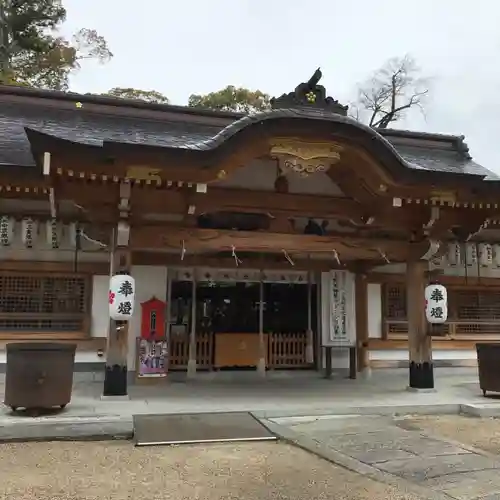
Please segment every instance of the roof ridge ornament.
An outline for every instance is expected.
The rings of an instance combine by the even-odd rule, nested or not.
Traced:
[[[310,107],[330,111],[334,113],[346,116],[348,107],[341,104],[336,100],[331,97],[326,95],[326,88],[318,83],[322,77],[322,73],[319,67],[307,82],[302,83],[297,86],[292,93],[284,94],[277,98],[272,98],[270,102],[273,109],[284,108],[306,108]]]

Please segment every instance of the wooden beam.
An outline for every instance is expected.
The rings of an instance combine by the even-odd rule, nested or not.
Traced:
[[[442,274],[439,277],[439,282],[448,287],[453,287],[462,288],[466,286],[469,287],[474,287],[475,289],[482,288],[500,287],[500,277],[451,276]],[[369,283],[390,284],[405,284],[405,273],[394,273],[372,272],[367,274],[367,280]]]
[[[145,265],[162,266],[224,268],[235,268],[235,262],[234,258],[228,257],[221,257],[208,254],[192,255],[187,254],[181,261],[181,252],[174,254],[170,253],[148,252],[139,251],[133,253],[133,259],[134,265]],[[295,270],[327,271],[336,268],[343,269],[344,267],[337,264],[333,257],[320,260],[316,259],[296,258],[292,253],[293,266],[289,263],[283,255],[276,255],[275,258],[269,257],[260,257],[256,255],[253,257],[241,257],[241,262],[240,267],[246,269]]]
[[[444,350],[463,350],[474,351],[478,340],[439,339],[432,339],[431,341],[433,349]],[[369,339],[369,350],[407,350],[409,346],[408,340],[397,340]],[[491,340],[489,338],[487,343],[500,343],[500,336],[490,336]]]
[[[341,261],[364,259],[380,259],[381,253],[390,259],[398,260],[405,259],[410,255],[424,255],[428,248],[428,242],[416,243],[412,244],[404,241],[393,241],[386,239],[375,239],[351,237],[345,234],[339,234],[332,236],[317,236],[262,232],[235,231],[187,228],[163,224],[165,225],[135,227],[131,239],[131,247],[135,250],[148,249],[181,250],[183,244],[188,252],[193,251],[219,251],[235,249],[242,251],[250,251],[261,252],[270,251],[278,253],[285,251],[289,253],[323,253],[327,255],[333,255],[334,250],[338,253]]]
[[[7,260],[0,260],[0,272],[29,273],[56,273],[63,274],[74,273],[74,262],[47,261],[29,260],[31,261]],[[78,262],[78,274],[109,275],[109,264],[104,262]]]

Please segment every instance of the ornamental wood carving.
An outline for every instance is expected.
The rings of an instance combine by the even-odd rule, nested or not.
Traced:
[[[279,160],[282,170],[289,169],[301,175],[306,176],[314,173],[327,171],[334,164],[340,161],[340,154],[343,150],[342,146],[336,143],[318,143],[302,141],[297,139],[289,138],[276,138],[270,140],[270,155]]]

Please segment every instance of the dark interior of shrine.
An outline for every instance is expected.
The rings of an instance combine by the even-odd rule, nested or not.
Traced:
[[[256,282],[209,282],[196,283],[196,333],[259,333],[259,306],[261,285]],[[262,283],[263,305],[263,333],[279,332],[283,333],[306,332],[308,328],[308,285],[304,283]],[[187,334],[191,328],[193,287],[192,282],[182,281],[173,281],[171,292],[171,301],[170,324],[178,326],[184,325]],[[311,284],[311,328],[315,332],[317,323],[316,310],[317,291],[315,284]]]

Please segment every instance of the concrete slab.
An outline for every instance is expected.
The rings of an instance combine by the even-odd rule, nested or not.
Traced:
[[[344,466],[355,467],[358,473],[374,476],[373,469],[386,475],[379,476],[379,480],[387,480],[389,476],[426,488],[436,494],[459,500],[476,500],[495,496],[500,490],[500,457],[484,453],[469,446],[450,441],[437,435],[429,435],[416,427],[404,426],[405,420],[386,416],[361,417],[356,418],[348,417],[327,418],[312,420],[302,419],[280,424],[295,434],[295,441],[301,441],[303,446],[320,455]],[[287,419],[275,419],[271,424],[280,426],[279,422]]]
[[[133,425],[132,418],[128,417],[106,418],[87,418],[83,417],[78,419],[66,419],[42,420],[11,424],[7,426],[0,426],[0,441],[4,442],[17,441],[40,441],[63,440],[90,440],[131,439],[133,434]]]
[[[431,488],[438,488],[453,498],[460,500],[468,500],[472,498],[495,498],[494,495],[500,494],[500,475],[491,472],[491,470],[480,470],[465,474],[459,472],[424,480],[422,483]]]
[[[489,469],[496,472],[500,469],[500,461],[485,457],[472,454],[461,454],[459,455],[453,455],[434,457],[416,457],[406,460],[394,460],[378,464],[377,467],[387,472],[412,481],[421,482],[427,479],[441,476],[453,473],[465,473]]]
[[[168,381],[157,386],[132,385],[129,389],[130,400],[101,400],[102,383],[75,383],[72,401],[63,411],[42,418],[55,422],[68,416],[88,418],[118,415],[131,419],[133,415],[250,411],[261,418],[303,417],[307,419],[329,418],[336,416],[365,415],[456,414],[463,405],[475,405],[483,403],[483,398],[477,394],[477,371],[473,369],[436,369],[437,394],[415,394],[406,392],[407,370],[373,370],[371,380],[350,380],[343,378],[328,380],[320,378],[320,374],[312,372],[283,372],[269,373],[264,381],[256,377],[231,375],[229,379],[219,379],[213,375],[211,380],[201,380],[178,382]],[[13,413],[7,407],[0,407],[0,427],[27,421],[25,417]],[[0,385],[0,397],[4,389]]]
[[[482,403],[460,404],[460,413],[467,415],[479,417],[483,418],[500,417],[500,401],[495,403]]]

